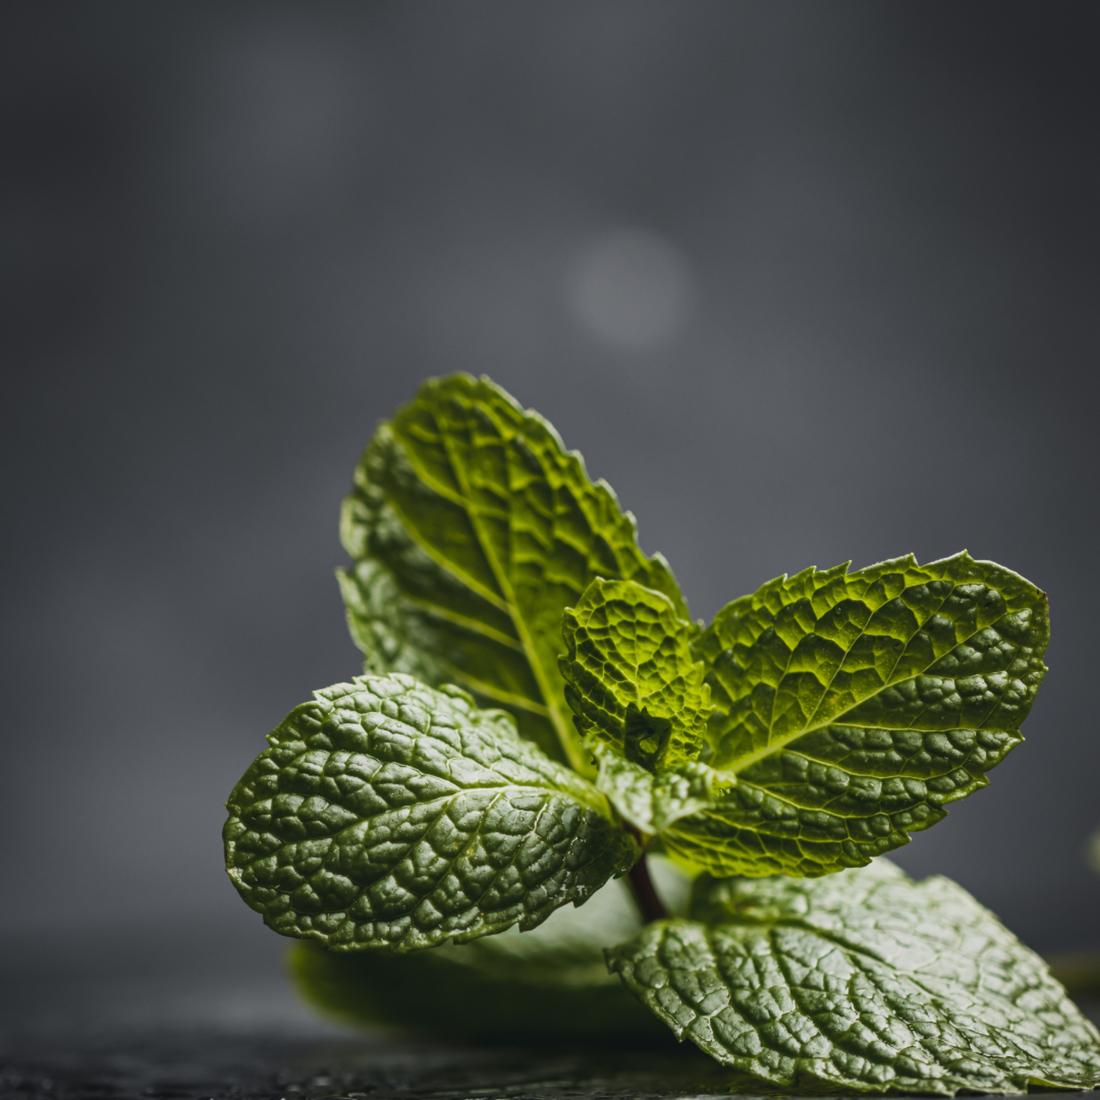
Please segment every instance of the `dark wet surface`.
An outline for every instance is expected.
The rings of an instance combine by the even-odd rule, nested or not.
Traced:
[[[735,1084],[718,1069],[688,1052],[531,1050],[453,1047],[422,1042],[389,1042],[359,1038],[299,1040],[287,1036],[199,1033],[117,1038],[105,1034],[99,1042],[70,1044],[62,1040],[26,1045],[0,1071],[0,1096],[68,1100],[244,1100],[248,1098],[346,1098],[378,1100],[468,1100],[476,1098],[658,1097],[723,1093]]]
[[[300,1006],[280,970],[285,942],[250,923],[239,928],[188,928],[54,940],[49,937],[8,945],[0,956],[0,1099],[5,1100],[311,1100],[337,1097],[406,1100],[541,1097],[652,1097],[728,1091],[732,1079],[708,1059],[689,1049],[580,1050],[473,1047],[423,1039],[358,1033],[330,1025]]]
[[[692,1097],[728,1094],[775,1095],[774,1091],[727,1072],[691,1048],[585,1049],[466,1046],[428,1039],[356,1033],[328,1024],[301,1007],[280,971],[284,942],[250,923],[232,927],[162,929],[156,932],[40,939],[5,945],[0,963],[0,1100],[482,1100]]]

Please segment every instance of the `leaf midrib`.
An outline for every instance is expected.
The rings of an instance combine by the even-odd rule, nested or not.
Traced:
[[[903,970],[889,960],[876,954],[870,949],[858,946],[846,940],[836,933],[819,927],[802,918],[783,915],[756,920],[744,916],[710,925],[703,924],[708,928],[724,926],[767,929],[770,939],[776,928],[791,928],[822,939],[853,958],[866,960],[878,966],[886,967],[909,979],[936,1002],[938,1009],[944,998],[933,988],[929,988],[923,981],[921,972],[917,970]],[[1010,1007],[1014,1013],[1021,1012],[1020,1007],[1012,999],[980,982],[977,989],[965,986],[972,993],[979,989],[982,995]],[[872,889],[859,906],[871,912],[876,912],[872,900],[878,889]],[[941,945],[937,940],[927,940],[933,947],[940,949]],[[775,949],[775,957],[779,959],[787,957]],[[958,1027],[957,1022],[951,1021],[953,1027]],[[932,976],[945,980],[943,976]]]
[[[457,786],[452,779],[432,775],[436,778],[453,785],[451,791],[429,799],[390,806],[365,815],[356,814],[357,820],[325,836],[307,837],[308,841],[329,840],[334,843],[347,834],[388,814],[406,812],[414,809],[439,807],[439,816],[444,813],[448,804],[464,794],[479,793],[491,794],[493,798],[485,812],[501,797],[511,793],[519,792],[570,798],[582,805],[587,805],[572,793],[553,786],[509,783],[490,786]],[[247,867],[268,858],[267,854],[259,853],[238,867]],[[439,819],[438,815],[424,827],[425,834]],[[237,816],[241,817],[250,807],[246,805],[239,810]],[[289,840],[281,842],[281,847],[301,842]],[[423,839],[422,835],[408,845],[410,849]],[[394,861],[394,867],[406,857],[402,857]],[[331,800],[327,800],[344,808],[341,803]],[[543,806],[539,812],[540,816],[545,811]],[[481,824],[475,832],[480,833]]]
[[[888,600],[872,610],[867,621],[856,636],[844,651],[844,655],[825,685],[812,713],[809,717],[806,725],[796,736],[811,732],[833,722],[819,724],[815,726],[811,722],[820,709],[823,702],[849,656],[860,639],[866,636],[867,627],[881,608],[892,601]],[[957,587],[956,581],[948,594],[941,599],[935,610],[929,614],[927,618],[917,625],[911,635],[907,637],[901,651],[895,659],[882,687],[870,694],[841,713],[840,717],[885,690],[890,684],[890,678],[896,670],[899,662],[913,639],[942,607],[946,600]],[[772,698],[772,704],[768,726],[768,744],[771,745],[771,737],[775,721],[775,708],[779,693],[779,687],[789,672],[798,644],[791,648],[787,661]],[[751,758],[737,770],[742,771],[756,761]],[[899,599],[904,592],[910,585],[906,585],[893,599]],[[808,599],[812,608],[813,602],[813,596],[821,589],[816,589]],[[776,747],[780,749],[796,737],[782,742]],[[815,615],[815,624],[820,623],[821,617]],[[775,614],[773,614],[772,627],[774,629]],[[759,759],[768,753],[764,753],[755,758]],[[786,582],[782,582],[779,588],[783,588]],[[955,648],[962,643],[957,641]],[[794,606],[784,604],[783,606]],[[805,633],[803,637],[809,636]]]
[[[866,974],[866,963],[886,968],[902,977],[907,977],[932,1001],[938,1015],[953,1028],[965,1034],[965,1030],[944,1009],[941,996],[926,986],[915,972],[902,971],[893,964],[870,951],[846,942],[835,934],[818,928],[799,918],[778,916],[757,920],[743,917],[711,925],[701,921],[709,950],[716,964],[720,957],[712,933],[722,927],[751,929],[765,936],[776,964],[786,983],[788,994],[800,1013],[813,1023],[817,1032],[833,1046],[866,1057],[866,1052],[845,1046],[844,1035],[833,1035],[822,1032],[815,1019],[802,1005],[796,993],[797,985],[793,980],[787,955],[778,948],[775,938],[776,930],[787,928],[820,938],[848,957],[859,972]],[[940,1053],[925,1043],[925,1036],[914,1030],[913,1035],[920,1047],[940,1066],[947,1071],[947,1080],[954,1082],[960,1080],[943,1063]],[[1002,995],[982,987],[982,994],[1012,1007],[1014,1012],[1019,1012],[1018,1006]],[[916,1079],[895,1070],[894,1081],[899,1084]],[[1009,1071],[993,1065],[1006,1082],[1010,1084]],[[886,992],[877,982],[871,981],[881,995]],[[854,1076],[839,1074],[841,1079],[854,1080]],[[779,1055],[785,1053],[779,1047],[773,1047]]]
[[[584,776],[589,770],[573,739],[568,736],[558,702],[552,692],[526,623],[520,612],[514,590],[487,538],[478,509],[473,508],[469,485],[461,465],[457,462],[449,432],[442,430],[434,410],[431,414],[436,431],[446,453],[452,474],[466,496],[456,495],[429,476],[415,454],[404,446],[405,455],[420,480],[431,489],[462,508],[473,526],[481,550],[503,595],[503,599],[467,577],[431,550],[413,533],[414,538],[441,567],[479,592],[510,616],[546,706],[549,719],[573,769]],[[484,410],[492,419],[504,447],[507,441],[499,423],[489,410]],[[404,436],[400,429],[395,429],[395,435]],[[511,531],[511,518],[509,513],[509,531]]]
[[[771,728],[769,724],[769,741],[763,748],[737,761],[735,766],[721,770],[724,774],[737,775],[760,760],[782,749],[799,738],[835,724],[843,724],[844,717],[863,704],[890,688],[927,673],[929,665],[920,672],[907,676],[900,680],[894,681],[887,679],[881,687],[861,698],[844,710],[825,721],[814,724],[809,724],[776,741],[770,739]],[[958,586],[957,581],[952,588],[925,620],[921,621],[913,632],[907,639],[892,668],[891,675],[897,666],[912,640],[927,624]],[[994,627],[1013,612],[1007,611],[994,620],[976,629],[970,634],[956,641],[954,646],[935,660],[933,664],[947,656],[983,630]],[[814,711],[816,714],[835,679],[839,673],[857,641],[866,635],[866,627],[859,633],[848,648],[823,691]],[[793,648],[783,674],[778,681],[775,691],[777,696],[779,686],[787,674],[794,652]],[[922,733],[913,724],[897,729],[911,729]],[[984,722],[976,728],[985,728]],[[997,732],[1015,732],[1009,730]]]

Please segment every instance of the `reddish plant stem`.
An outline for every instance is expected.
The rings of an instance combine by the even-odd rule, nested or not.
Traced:
[[[669,914],[657,893],[648,871],[644,852],[628,874],[628,881],[645,923],[667,919]]]

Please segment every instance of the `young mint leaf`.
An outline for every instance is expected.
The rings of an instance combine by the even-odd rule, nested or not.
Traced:
[[[684,618],[687,606],[663,558],[647,558],[637,546],[635,522],[605,482],[591,483],[578,452],[566,452],[553,427],[488,380],[459,374],[426,382],[414,400],[381,425],[356,470],[354,490],[345,502],[340,532],[354,566],[340,576],[351,632],[364,654],[367,671],[410,673],[432,685],[453,681],[470,690],[482,704],[504,707],[515,716],[521,733],[583,773],[591,769],[572,723],[556,659],[561,650],[561,617],[596,576],[632,579],[664,593]]]
[[[909,842],[908,832],[930,827],[946,815],[945,805],[987,785],[986,773],[1023,739],[1016,730],[1027,714],[1046,669],[1041,658],[1050,637],[1046,595],[1012,571],[962,554],[921,567],[910,555],[847,574],[845,566],[779,578],[723,609],[693,647],[706,664],[715,705],[703,758],[720,774],[737,777],[718,805],[677,822],[663,838],[669,851],[713,873],[816,875],[867,863],[870,858]]]
[[[1100,1036],[1049,975],[1046,965],[960,887],[939,876],[916,884],[886,860],[821,879],[698,880],[692,919],[657,922],[608,954],[610,968],[681,1038],[689,1039],[724,1064],[781,1085],[806,1086],[815,1082],[863,1091],[953,1095],[960,1090],[991,1093],[1023,1092],[1030,1086],[1089,1088],[1100,1083]]]
[[[703,683],[704,665],[690,654],[691,627],[667,596],[630,581],[595,579],[575,607],[564,611],[562,631],[568,652],[559,659],[567,699],[575,715],[575,724],[586,742],[601,741],[611,745],[627,759],[652,772],[670,769],[698,758],[711,709],[709,688]]]
[[[434,950],[395,957],[378,953],[335,953],[307,940],[293,946],[290,967],[298,989],[309,1003],[344,1022],[403,1026],[455,1036],[500,1042],[509,1039],[544,1042],[552,1039],[590,1042],[620,1039],[651,1044],[673,1040],[668,1030],[607,969],[601,946],[623,941],[643,926],[624,880],[609,883],[580,908],[566,907],[556,911],[536,929],[521,933],[515,928],[465,944],[446,944]],[[665,900],[685,895],[687,883],[677,879],[665,860],[655,859],[650,863]]]
[[[513,925],[532,929],[562,904],[582,902],[610,878],[628,871],[640,853],[636,843],[612,821],[605,798],[586,780],[548,758],[517,735],[512,719],[501,711],[480,712],[460,689],[431,690],[403,674],[366,676],[315,693],[315,701],[297,707],[269,737],[270,747],[257,758],[230,796],[224,833],[227,870],[243,898],[277,933],[318,940],[337,952],[377,949],[401,953],[498,932]]]
[[[704,764],[693,762],[654,774],[621,755],[617,749],[602,742],[596,742],[593,750],[599,769],[595,782],[598,789],[606,795],[624,819],[640,832],[651,836],[663,832],[675,821],[704,809],[712,803],[713,771]]]

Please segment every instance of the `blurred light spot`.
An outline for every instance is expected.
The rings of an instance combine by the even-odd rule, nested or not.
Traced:
[[[570,271],[567,289],[570,309],[583,328],[604,341],[619,348],[641,350],[668,342],[683,326],[691,311],[694,281],[683,254],[670,241],[645,229],[622,229],[598,237],[583,248]]]

